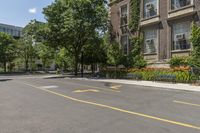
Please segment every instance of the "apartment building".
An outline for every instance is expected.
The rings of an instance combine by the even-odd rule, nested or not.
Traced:
[[[140,28],[144,37],[144,42],[141,47],[142,47],[143,51],[144,58],[150,63],[155,64],[163,64],[172,57],[177,56],[188,56],[190,53],[192,48],[190,38],[192,22],[199,23],[200,13],[200,0],[141,0],[140,11]],[[124,54],[128,54],[130,49],[129,40],[130,33],[128,29],[128,24],[130,17],[130,0],[111,0],[109,6],[110,4],[110,10],[109,14],[112,27],[112,33],[116,40],[121,44],[123,48]]]
[[[3,24],[0,23],[0,32],[3,32],[8,34],[14,37],[15,38],[20,38],[22,35],[22,29],[24,28],[11,25]]]

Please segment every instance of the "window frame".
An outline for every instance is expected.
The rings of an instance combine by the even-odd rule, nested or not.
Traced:
[[[127,34],[122,34],[120,38],[120,42],[122,49],[122,51],[124,55],[128,55],[129,53],[129,43],[130,45],[129,39],[129,35]],[[125,54],[124,44],[122,42],[122,37],[125,37],[125,35],[127,40],[125,41],[127,41],[126,52]]]
[[[190,4],[188,5],[177,8],[172,9],[172,1],[174,0],[170,0],[168,1],[169,5],[168,3],[169,9],[169,11],[173,11],[185,9],[185,8],[193,6],[195,1],[194,0],[190,0]]]
[[[191,34],[192,22],[190,21],[183,21],[185,22],[181,22],[172,24],[171,29],[172,29],[171,32],[171,50],[172,52],[183,51],[190,51],[192,47],[192,44],[190,40]],[[189,27],[190,31],[181,33],[178,34],[183,34],[187,33],[187,35],[189,35],[188,39],[187,37],[185,41],[188,41],[189,43],[190,44],[185,44],[186,46],[189,45],[189,48],[185,49],[176,49],[175,46],[176,48],[175,44],[176,46],[175,41],[176,43],[175,37],[174,26],[176,25],[187,23],[191,25]],[[178,35],[177,33],[176,35]],[[182,44],[178,44],[180,45]],[[182,46],[178,46],[180,47]]]
[[[159,30],[156,28],[149,28],[144,30],[143,31],[144,40],[143,47],[143,54],[146,55],[151,55],[158,54],[159,42]],[[146,40],[151,40],[149,39],[154,39],[155,40],[156,39],[155,43],[156,41],[156,44],[154,44],[155,50],[155,52],[145,52],[147,51],[146,48],[147,43],[146,45]],[[145,35],[146,37],[145,32],[145,31],[152,31],[156,33],[156,38],[146,38]]]
[[[145,6],[145,0],[143,0],[142,11],[142,19],[149,19],[153,18],[157,16],[159,16],[160,12],[160,0],[154,0],[157,1],[157,7],[156,5],[157,9],[156,14],[152,16],[146,17],[148,16],[145,16],[146,9]]]

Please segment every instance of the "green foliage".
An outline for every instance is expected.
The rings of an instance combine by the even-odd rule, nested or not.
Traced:
[[[106,1],[104,0],[57,0],[49,6],[44,9],[44,13],[46,17],[48,24],[48,29],[49,33],[47,38],[48,38],[50,44],[54,47],[64,47],[74,56],[75,64],[75,74],[77,75],[79,59],[81,52],[81,51],[85,45],[91,44],[90,43],[91,38],[95,38],[97,33],[104,33],[102,32],[106,29],[107,19],[107,10],[105,5]]]
[[[35,50],[36,48],[36,54],[38,55],[39,59],[41,59],[43,67],[44,70],[49,67],[49,65],[53,63],[54,55],[54,49],[48,46],[41,43],[39,43],[37,44]]]
[[[141,45],[143,41],[143,38],[139,37],[133,37],[131,41],[132,47],[131,45],[132,49],[131,52],[128,56],[129,67],[138,68],[142,68],[146,67],[147,63],[144,59],[142,55],[141,54]]]
[[[107,47],[103,39],[105,39],[97,34],[96,37],[90,39],[89,44],[84,47],[83,53],[84,57],[83,56],[84,62],[84,64],[88,65],[97,64],[106,64],[107,58],[106,51],[107,53]]]
[[[132,31],[137,31],[138,29],[140,17],[140,0],[130,0],[130,18],[131,16],[129,24],[129,29]]]
[[[0,63],[2,63],[4,68],[4,72],[6,72],[6,65],[9,61],[10,64],[14,59],[16,55],[15,52],[15,48],[14,41],[13,37],[12,37],[9,35],[5,33],[0,32]]]
[[[103,72],[105,76],[106,74],[108,78],[127,78],[128,75],[129,77],[129,79],[139,80],[152,81],[159,81],[172,82],[189,83],[190,83],[196,80],[194,76],[192,75],[191,75],[190,71],[186,70],[182,70],[166,69],[151,69],[146,68],[142,69],[135,69],[131,70],[121,69],[116,69],[118,70],[112,69],[102,70],[102,74]]]
[[[120,48],[119,42],[118,44],[115,40],[114,42],[111,42],[113,43],[109,45],[107,53],[108,61],[107,59],[107,64],[110,65],[116,66],[121,64],[121,60],[123,56],[122,53],[121,46]]]
[[[62,49],[59,49],[55,56],[55,62],[57,66],[61,69],[65,69],[63,70],[70,69],[72,67],[73,63],[73,59],[69,53],[65,48],[60,48]]]
[[[187,66],[188,64],[188,62],[189,58],[184,56],[174,56],[176,57],[172,57],[169,62],[170,66],[170,67],[174,67]]]
[[[193,46],[192,48],[193,48],[190,60],[189,61],[190,65],[194,67],[200,67],[200,57],[199,59],[200,55],[200,27],[194,24],[193,23],[191,37],[191,42]]]

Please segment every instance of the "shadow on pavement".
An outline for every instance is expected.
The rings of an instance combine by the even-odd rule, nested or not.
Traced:
[[[12,80],[13,79],[0,79],[0,82],[4,82]]]

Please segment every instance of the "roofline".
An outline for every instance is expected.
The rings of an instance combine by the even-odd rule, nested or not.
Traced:
[[[23,29],[23,27],[12,25],[8,24],[0,23],[0,25],[10,26],[13,27]]]

